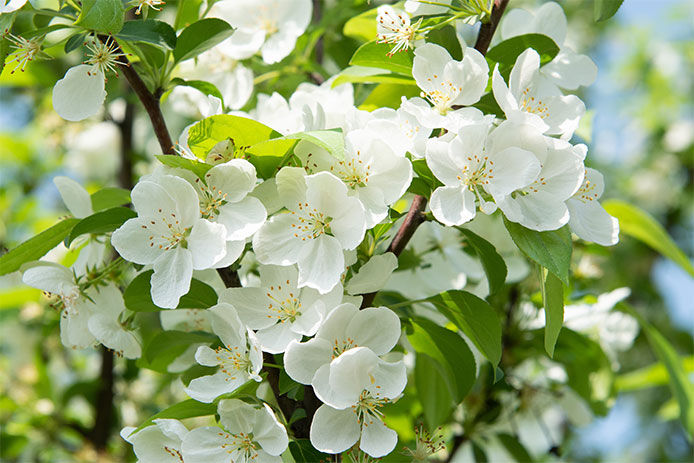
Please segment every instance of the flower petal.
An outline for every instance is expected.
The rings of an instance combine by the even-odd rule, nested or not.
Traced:
[[[85,218],[93,213],[91,198],[88,192],[77,182],[65,176],[57,176],[53,178],[53,182],[57,187],[63,201],[70,212],[77,218]]]
[[[389,428],[379,419],[375,419],[363,424],[360,445],[360,449],[375,458],[384,456],[393,451],[397,443],[397,433],[393,430]]]
[[[227,255],[226,228],[221,224],[211,222],[205,219],[199,219],[195,223],[187,240],[188,245],[192,258],[192,267],[196,270],[201,270],[213,267],[213,265]]]
[[[310,439],[311,443],[317,450],[334,454],[342,452],[346,450],[356,443],[360,436],[360,431],[358,422],[355,414],[350,410],[337,410],[326,405],[322,405],[316,412],[311,423],[310,434]]]
[[[284,365],[286,373],[294,380],[302,384],[310,384],[316,372],[322,365],[329,364],[331,360],[332,348],[329,342],[324,339],[315,338],[303,343],[291,342],[285,351],[284,360]]]
[[[265,403],[263,408],[257,411],[257,420],[253,430],[254,439],[259,443],[264,451],[274,456],[278,456],[288,448],[288,438],[286,430],[282,424],[280,424],[271,408]]]
[[[193,267],[192,263],[193,259],[190,251],[179,246],[169,251],[164,252],[153,264],[154,273],[150,279],[152,300],[155,305],[164,308],[175,308],[178,304],[181,296],[185,295],[189,290],[192,277]]]
[[[364,346],[369,348],[377,355],[384,355],[394,347],[401,335],[400,319],[393,311],[385,307],[379,307],[375,308],[367,308],[359,311],[352,319],[347,326],[346,330],[346,334],[353,338],[358,346]]]
[[[451,226],[461,225],[475,218],[476,212],[475,195],[468,189],[461,186],[444,186],[436,188],[431,196],[430,205],[431,210],[435,218],[440,222],[446,225]]]
[[[80,121],[96,114],[102,106],[106,96],[104,75],[100,72],[92,72],[93,66],[83,64],[69,68],[63,79],[58,80],[53,89],[52,99],[55,111],[64,119],[70,121]]]
[[[341,244],[335,237],[322,235],[303,246],[305,247],[297,262],[299,271],[298,285],[300,288],[306,286],[316,289],[322,294],[328,293],[331,290],[339,283],[341,274],[344,270],[344,258]]]

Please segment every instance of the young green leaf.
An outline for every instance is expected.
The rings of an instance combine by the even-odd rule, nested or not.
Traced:
[[[410,77],[412,76],[413,52],[409,51],[404,51],[388,57],[388,54],[392,46],[384,43],[379,44],[375,40],[365,44],[356,50],[349,63],[350,65],[357,66],[371,67],[389,70]]]
[[[106,187],[91,194],[92,209],[96,212],[102,210],[124,205],[131,202],[130,192],[125,189],[113,187]]]
[[[511,435],[506,433],[501,433],[496,436],[499,441],[513,458],[517,463],[532,463],[534,460],[522,444],[517,437]]]
[[[133,432],[137,432],[148,426],[153,425],[153,420],[158,418],[181,419],[196,417],[201,416],[214,415],[217,411],[217,404],[213,403],[202,403],[192,399],[188,399],[169,407],[153,415],[146,420]]]
[[[619,220],[620,229],[620,233],[628,235],[641,241],[664,256],[670,259],[677,264],[694,278],[694,267],[684,253],[683,253],[664,229],[654,218],[640,208],[622,201],[612,200],[603,202],[603,206],[607,212]]]
[[[205,343],[210,344],[216,341],[217,337],[213,334],[201,332],[188,332],[172,330],[161,331],[148,341],[143,351],[143,366],[153,370],[165,373],[169,364],[182,354],[190,346],[196,344]]]
[[[597,23],[608,19],[612,17],[618,10],[622,4],[624,0],[594,0],[594,19]]]
[[[374,40],[377,35],[377,20],[378,10],[377,8],[373,8],[349,19],[345,24],[343,29],[343,33],[345,36],[353,38],[363,42],[368,42]]]
[[[170,84],[174,86],[185,86],[197,89],[201,92],[206,95],[210,95],[220,99],[223,105],[223,97],[221,93],[215,85],[209,82],[201,80],[187,80],[187,81],[177,77],[171,80]]]
[[[81,5],[82,6],[80,14],[75,24],[89,30],[110,34],[115,34],[119,32],[123,26],[125,9],[122,0],[82,0]]]
[[[519,55],[529,48],[533,49],[540,55],[541,65],[546,64],[556,57],[559,51],[559,47],[550,37],[540,34],[527,34],[516,36],[503,41],[489,50],[485,56],[490,61],[512,67]]]
[[[494,310],[487,302],[468,292],[456,290],[443,292],[436,296],[427,299],[427,301],[433,303],[437,309],[461,330],[475,345],[480,351],[492,364],[496,368],[501,358],[501,323],[498,316]]]
[[[133,20],[125,22],[122,28],[116,37],[121,40],[137,42],[145,42],[171,50],[175,48],[177,39],[174,29],[168,24],[164,22],[152,19],[144,20]]]
[[[620,302],[617,307],[636,318],[644,332],[653,351],[666,368],[670,379],[669,384],[675,398],[679,404],[680,418],[690,442],[694,440],[694,385],[685,371],[681,358],[677,353],[672,345],[659,331],[628,304]]]
[[[333,129],[329,130],[323,130],[304,132],[288,135],[284,138],[292,140],[305,140],[314,144],[324,149],[334,157],[337,159],[344,159],[344,136],[341,129]]]
[[[129,310],[137,312],[149,312],[163,310],[153,303],[151,297],[151,289],[150,280],[153,273],[152,270],[139,274],[130,284],[126,289],[124,293],[124,299],[125,305]],[[217,304],[218,298],[214,289],[205,283],[193,278],[188,293],[181,297],[178,308],[205,309]]]
[[[104,234],[114,231],[129,219],[137,217],[137,213],[128,208],[122,207],[116,207],[97,212],[79,221],[73,228],[70,234],[66,240],[66,245],[70,245],[76,238],[84,234]]]
[[[193,126],[189,131],[188,145],[196,156],[204,159],[212,148],[220,141],[231,139],[238,150],[245,151],[248,147],[273,138],[280,138],[282,135],[266,125],[251,119],[232,115],[216,115],[204,119]]]
[[[291,441],[288,448],[293,458],[296,463],[304,463],[327,462],[331,461],[332,455],[325,454],[315,449],[309,439],[297,439]]]
[[[233,34],[233,30],[231,26],[223,20],[216,18],[206,18],[195,22],[184,29],[178,37],[173,53],[175,62],[183,61],[194,57],[225,40]]]
[[[69,218],[61,221],[44,231],[22,243],[18,246],[0,257],[0,275],[4,275],[18,270],[22,264],[32,261],[37,260],[54,248],[69,234],[72,229],[80,220],[75,218]]]
[[[188,170],[196,174],[199,178],[204,179],[205,174],[213,167],[212,165],[178,156],[162,155],[154,155],[164,165],[174,168],[180,168]]]
[[[64,48],[64,52],[67,54],[83,45],[86,35],[85,33],[79,33],[71,36],[66,42]]]
[[[507,274],[507,267],[502,257],[497,252],[493,245],[478,235],[467,229],[463,228],[457,228],[466,238],[467,242],[474,250],[481,262],[489,283],[489,290],[490,294],[494,294],[503,287]]]
[[[553,357],[556,343],[563,324],[564,313],[563,284],[553,273],[547,272],[545,268],[540,268],[542,297],[545,314],[545,323],[544,346],[546,351],[550,357]]]
[[[518,224],[509,221],[504,218],[504,223],[514,242],[523,253],[541,266],[546,268],[555,275],[567,286],[569,285],[569,272],[571,260],[572,246],[571,234],[567,225],[557,230],[540,232],[528,229]]]
[[[443,367],[436,361],[425,354],[417,354],[415,360],[414,381],[417,392],[417,396],[422,406],[425,421],[428,428],[433,429],[444,423],[451,413],[454,405],[449,388],[446,383]]]

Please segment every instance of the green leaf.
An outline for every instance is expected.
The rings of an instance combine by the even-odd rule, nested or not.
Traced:
[[[486,55],[487,59],[497,63],[512,67],[515,63],[519,55],[529,48],[534,49],[540,56],[541,65],[546,64],[556,57],[559,51],[559,47],[550,37],[540,34],[527,34],[516,36],[503,41],[489,50]]]
[[[640,208],[622,201],[610,200],[603,203],[605,210],[611,215],[615,217],[619,220],[620,233],[628,235],[641,241],[664,256],[670,259],[681,267],[690,275],[694,277],[694,267],[684,253],[683,253],[664,229],[654,218]]]
[[[0,275],[4,275],[18,270],[22,264],[32,261],[37,260],[54,248],[69,234],[72,229],[80,220],[75,218],[71,218],[60,221],[56,224],[24,242],[0,257]]]
[[[615,381],[615,386],[618,391],[630,391],[665,385],[669,383],[669,375],[668,371],[661,361],[653,364],[618,376]],[[688,375],[694,372],[694,356],[689,356],[682,359],[682,366],[684,370]]]
[[[345,24],[343,29],[343,33],[345,36],[353,38],[363,42],[368,42],[374,40],[377,35],[377,7],[366,11],[349,19]]]
[[[0,35],[0,74],[1,76],[5,66],[6,59],[11,51],[10,43],[4,36]]]
[[[409,51],[399,52],[392,56],[387,55],[392,47],[390,44],[379,44],[375,40],[365,44],[356,50],[349,63],[350,65],[357,66],[372,67],[392,71],[407,76],[412,76],[413,52]]]
[[[401,99],[403,96],[407,98],[418,96],[420,92],[419,88],[411,85],[393,84],[382,83],[377,85],[359,107],[358,109],[370,111],[383,107],[387,107],[395,109],[399,108],[401,104]]]
[[[91,194],[92,209],[96,212],[130,203],[131,201],[130,192],[125,189],[113,187],[106,187]]]
[[[210,95],[218,98],[222,101],[222,105],[224,104],[222,95],[218,88],[213,84],[206,81],[198,80],[189,80],[187,81],[177,77],[171,80],[171,84],[177,86],[186,86],[194,88],[206,95]]]
[[[119,32],[123,26],[124,22],[124,7],[121,0],[82,0],[82,8],[79,16],[75,24],[86,29],[111,34],[115,34]]]
[[[176,45],[173,52],[175,62],[186,60],[194,57],[225,40],[233,34],[233,30],[231,26],[223,20],[216,18],[206,18],[195,22],[184,29],[178,37]]]
[[[203,0],[180,0],[178,4],[178,9],[174,23],[174,27],[177,31],[187,26],[199,19],[200,9]]]
[[[289,445],[289,450],[296,463],[311,463],[324,462],[326,463],[332,461],[332,455],[325,454],[315,449],[309,439],[298,439],[290,441]]]
[[[546,268],[560,279],[565,285],[569,287],[569,271],[571,259],[572,247],[571,234],[567,225],[557,230],[540,232],[528,229],[518,224],[508,221],[504,216],[504,223],[514,242],[523,253],[541,266]]]
[[[127,308],[132,311],[139,312],[147,312],[163,310],[153,303],[151,297],[151,288],[150,281],[153,271],[151,270],[140,274],[129,284],[124,293],[124,301]],[[218,297],[214,289],[205,283],[193,278],[191,281],[190,290],[181,298],[177,308],[200,309],[205,309],[214,306],[218,302]]]
[[[123,207],[116,207],[98,212],[79,221],[74,227],[66,240],[67,247],[78,237],[84,234],[104,234],[114,231],[129,219],[137,217],[137,213],[131,209]]]
[[[534,460],[522,444],[517,437],[511,435],[506,433],[501,433],[496,436],[499,441],[516,462],[521,463],[532,463]]]
[[[175,48],[177,40],[174,29],[168,24],[164,22],[152,19],[136,20],[127,21],[117,35],[117,39],[136,42],[145,42],[171,50]]]
[[[194,154],[199,157],[204,159],[212,148],[220,141],[231,139],[239,151],[243,151],[254,145],[272,138],[281,138],[282,135],[264,124],[248,118],[231,115],[216,115],[204,119],[193,126],[189,131],[188,144]]]
[[[624,0],[594,0],[594,19],[597,23],[608,19],[612,17],[618,10],[622,4]]]
[[[284,138],[292,140],[305,140],[314,144],[325,150],[334,157],[340,160],[344,159],[344,136],[341,129],[332,129],[328,130],[323,130],[304,132],[288,135]]]
[[[467,242],[474,250],[481,262],[488,280],[490,294],[494,294],[503,287],[507,274],[507,267],[502,257],[497,252],[495,248],[492,244],[470,230],[463,228],[457,228],[466,238]]]
[[[204,343],[209,344],[216,341],[217,337],[211,334],[202,332],[199,333],[171,330],[162,331],[150,339],[144,349],[143,360],[142,366],[164,373],[167,371],[167,366],[178,357],[190,346],[195,344]]]
[[[159,418],[182,419],[203,416],[214,415],[217,411],[217,404],[213,403],[206,404],[192,399],[188,399],[169,407],[150,417],[133,432],[137,432],[148,426],[153,425],[153,420]]]
[[[564,312],[563,284],[554,274],[546,271],[546,269],[541,268],[541,289],[545,314],[545,322],[544,347],[549,356],[553,357],[556,343],[563,324]]]
[[[437,309],[461,330],[475,345],[480,351],[492,364],[495,369],[501,358],[501,325],[498,315],[487,302],[468,292],[456,290],[443,292],[436,296],[427,299],[427,301],[433,303]]]
[[[505,118],[505,114],[494,97],[492,91],[482,96],[480,100],[472,106],[478,109],[486,114],[492,114],[500,118]]]
[[[417,86],[416,82],[413,78],[389,73],[384,73],[382,69],[374,68],[370,68],[359,66],[350,66],[342,71],[337,76],[332,83],[333,88],[345,83],[383,83],[392,84]]]
[[[424,354],[417,354],[415,362],[414,377],[415,386],[417,391],[417,397],[422,405],[425,421],[428,428],[433,429],[445,422],[451,413],[453,408],[453,400],[450,394],[450,390],[446,383],[445,375],[440,364],[430,357]]]
[[[652,349],[656,356],[665,367],[669,375],[669,384],[673,394],[679,405],[680,418],[690,442],[694,440],[694,385],[690,380],[683,366],[682,358],[677,353],[671,343],[651,324],[645,319],[633,308],[624,302],[618,304],[619,309],[636,318],[644,332]]]
[[[71,36],[66,42],[64,48],[64,52],[67,54],[83,45],[86,35],[85,33],[79,33]]]
[[[196,174],[199,178],[204,179],[205,174],[213,167],[212,165],[178,156],[164,155],[154,155],[164,165],[174,168],[180,168],[188,170]]]
[[[476,366],[474,356],[461,336],[426,319],[418,318],[411,323],[414,329],[413,333],[408,335],[408,339],[418,354],[424,354],[430,357],[442,367],[440,370],[443,375],[451,396],[455,403],[461,402],[470,390],[476,378]]]
[[[485,451],[478,443],[473,441],[472,444],[473,460],[474,458],[475,463],[488,463],[489,461],[488,457]]]

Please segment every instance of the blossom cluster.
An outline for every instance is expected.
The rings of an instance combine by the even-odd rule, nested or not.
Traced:
[[[474,226],[478,214],[504,218],[534,231],[552,231],[568,225],[579,238],[603,245],[616,244],[619,224],[598,203],[605,187],[600,173],[584,165],[588,147],[571,141],[586,108],[581,99],[566,92],[591,83],[595,76],[593,62],[564,46],[552,61],[546,64],[532,47],[520,53],[506,77],[498,64],[492,70],[480,51],[464,45],[460,62],[418,30],[427,11],[417,11],[418,2],[406,2],[407,12],[382,5],[376,18],[379,42],[395,45],[390,54],[414,51],[412,75],[421,94],[402,99],[398,108],[358,109],[352,85],[331,79],[319,85],[302,83],[288,100],[278,93],[258,96],[255,108],[241,111],[252,92],[252,74],[240,61],[259,53],[266,63],[276,63],[289,54],[311,19],[309,0],[285,2],[224,0],[215,2],[208,15],[223,18],[237,29],[230,38],[180,68],[184,76],[203,75],[218,86],[224,100],[182,86],[171,94],[174,107],[203,118],[225,113],[257,121],[284,135],[331,130],[341,138],[339,154],[305,138],[294,145],[291,158],[271,178],[262,178],[253,162],[218,144],[206,156],[204,173],[160,165],[139,180],[130,194],[136,216],[124,222],[105,243],[89,237],[73,269],[41,262],[24,268],[23,282],[59,296],[62,311],[61,332],[65,346],[84,347],[98,342],[128,358],[140,357],[142,341],[115,284],[90,284],[97,269],[107,268],[109,246],[141,272],[153,271],[149,280],[151,301],[162,310],[162,322],[176,312],[182,320],[201,316],[203,329],[214,334],[217,341],[194,346],[194,360],[199,365],[216,368],[215,373],[195,378],[184,388],[189,397],[203,403],[216,403],[221,427],[202,427],[189,430],[178,420],[158,419],[143,429],[124,428],[122,436],[132,443],[140,461],[279,461],[288,444],[286,420],[266,403],[251,403],[224,397],[250,382],[261,382],[264,360],[281,353],[285,374],[298,383],[311,386],[322,405],[315,411],[310,430],[310,442],[320,451],[338,454],[357,444],[366,454],[379,458],[394,450],[398,435],[383,423],[383,406],[400,399],[407,384],[407,368],[396,349],[402,334],[400,317],[389,307],[362,307],[362,296],[384,288],[398,264],[395,254],[375,252],[374,228],[392,222],[391,213],[410,198],[416,163],[431,171],[433,184],[429,205],[432,217],[446,227]],[[96,113],[105,99],[105,73],[117,70],[122,53],[115,43],[93,38],[90,60],[69,70],[53,91],[54,109],[67,120],[80,120]],[[190,290],[193,277],[207,270],[241,267],[250,262],[253,270],[243,273],[243,286],[218,290],[218,303],[204,311],[184,311],[183,298]],[[502,39],[531,32],[546,34],[561,47],[567,22],[546,20],[564,15],[559,6],[550,2],[534,16],[528,12],[511,13],[501,25]],[[92,215],[88,193],[66,178],[55,182],[74,217]],[[489,89],[502,114],[486,114],[476,106]],[[189,126],[178,139],[181,156],[200,163],[189,147]],[[357,249],[366,239],[374,242],[370,256],[358,260]],[[213,72],[222,62],[225,72]],[[409,12],[421,18],[412,22]]]

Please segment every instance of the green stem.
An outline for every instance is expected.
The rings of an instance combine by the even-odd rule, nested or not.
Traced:
[[[284,370],[284,368],[282,365],[278,365],[278,364],[264,362],[263,365],[265,367],[269,367],[276,368],[282,370]]]

